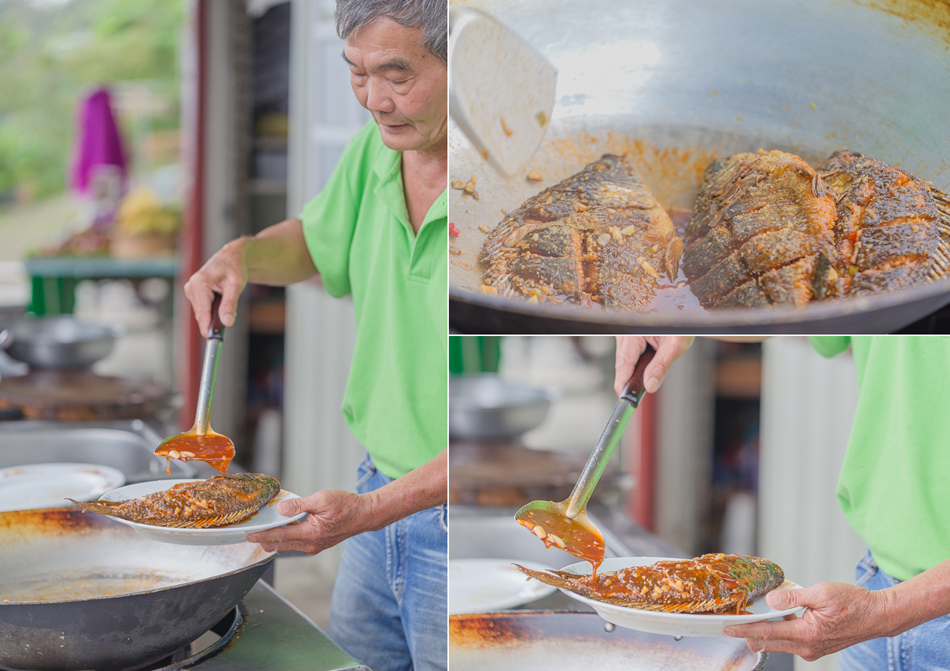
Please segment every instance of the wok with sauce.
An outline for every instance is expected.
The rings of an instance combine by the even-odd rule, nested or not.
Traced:
[[[691,292],[663,290],[645,308],[634,311],[591,310],[573,305],[512,300],[479,292],[485,273],[478,259],[491,229],[538,192],[564,180],[605,154],[627,155],[664,209],[692,209],[705,168],[717,158],[770,147],[803,157],[813,167],[844,146],[943,188],[950,184],[950,154],[942,113],[950,104],[950,6],[925,0],[805,0],[795,5],[738,0],[648,2],[595,0],[580,5],[566,0],[503,2],[496,0],[467,0],[467,4],[487,10],[547,56],[559,69],[557,100],[544,142],[523,172],[509,179],[499,178],[454,128],[449,137],[451,180],[477,181],[477,195],[451,191],[450,218],[458,232],[450,248],[450,322],[459,332],[478,333],[671,333],[876,333],[896,331],[950,303],[950,278],[880,292],[852,294],[838,300],[754,308],[705,309]]]

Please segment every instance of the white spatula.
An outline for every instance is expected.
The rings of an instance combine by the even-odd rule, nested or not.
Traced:
[[[534,48],[495,19],[477,9],[455,6],[450,11],[449,60],[450,115],[479,153],[504,175],[512,176],[522,168],[538,148],[550,120],[555,97],[557,71],[551,63]]]

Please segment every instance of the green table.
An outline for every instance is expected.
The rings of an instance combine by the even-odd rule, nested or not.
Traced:
[[[36,315],[71,314],[75,307],[75,287],[83,279],[124,279],[139,280],[149,278],[168,278],[173,280],[178,274],[179,262],[176,256],[141,259],[116,259],[109,257],[84,257],[34,258],[25,260],[24,265],[27,273],[31,278],[32,295],[29,311]]]

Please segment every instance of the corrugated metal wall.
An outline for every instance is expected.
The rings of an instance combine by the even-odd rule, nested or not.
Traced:
[[[763,367],[759,528],[760,553],[782,565],[789,579],[804,586],[826,581],[854,582],[854,567],[865,545],[846,521],[835,496],[836,483],[847,442],[858,394],[853,362],[849,353],[828,360],[815,353],[805,338],[787,336],[770,339],[763,344]],[[796,657],[796,670],[830,671],[835,668],[837,656],[833,655],[809,664]]]

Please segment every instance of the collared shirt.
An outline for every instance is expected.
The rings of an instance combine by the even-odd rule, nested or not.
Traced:
[[[447,195],[444,190],[432,205],[416,235],[409,221],[401,172],[401,153],[384,146],[375,123],[371,121],[350,141],[324,190],[306,205],[300,216],[308,248],[326,289],[333,297],[352,296],[358,333],[343,403],[343,413],[353,434],[366,447],[379,471],[394,479],[425,463],[447,447]]]
[[[852,348],[859,385],[859,399],[836,492],[846,518],[868,546],[881,569],[899,580],[906,580],[950,558],[950,411],[950,337],[878,336],[874,337],[812,336],[809,341],[823,356],[832,356]]]

